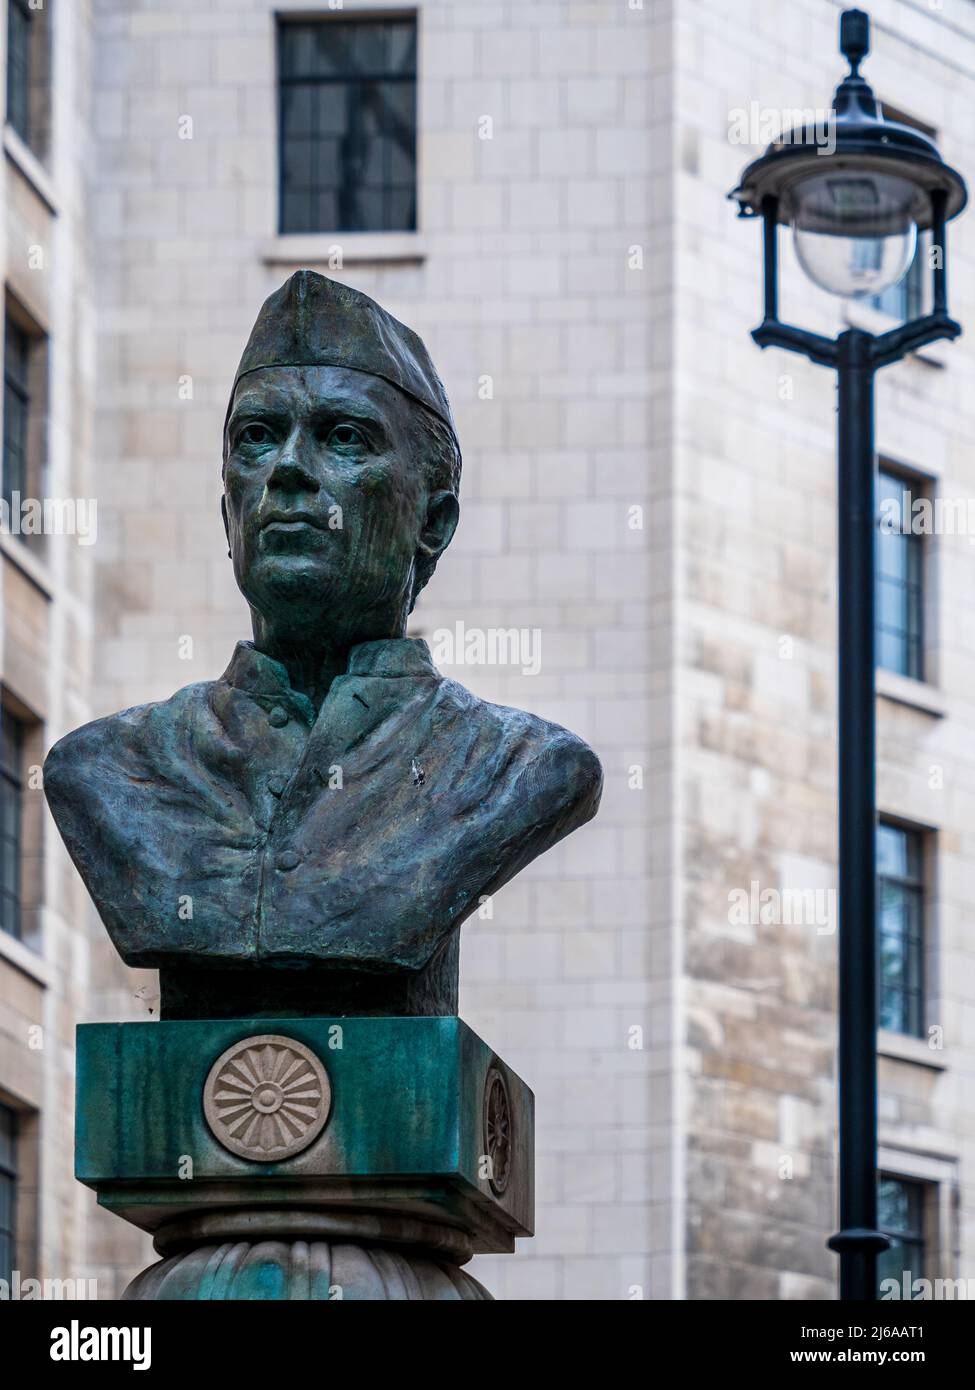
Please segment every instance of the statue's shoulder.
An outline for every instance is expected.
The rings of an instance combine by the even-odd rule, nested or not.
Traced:
[[[577,813],[576,825],[590,819],[598,807],[603,785],[603,769],[595,751],[580,737],[563,726],[524,710],[488,702],[458,683],[444,677],[440,697],[453,704],[462,718],[477,734],[475,747],[506,781],[513,796],[550,803],[555,814],[571,810]]]
[[[44,786],[49,799],[68,778],[73,784],[82,770],[89,775],[108,775],[111,771],[128,769],[161,746],[168,731],[175,730],[208,704],[213,682],[200,682],[182,688],[166,700],[131,707],[81,726],[63,736],[49,750],[43,769]]]

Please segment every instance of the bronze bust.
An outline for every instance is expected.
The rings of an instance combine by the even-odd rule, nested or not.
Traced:
[[[523,712],[486,703],[437,672],[424,641],[405,637],[408,615],[453,534],[459,514],[460,452],[445,392],[421,340],[366,296],[310,271],[300,271],[265,302],[245,351],[232,390],[223,440],[224,519],[236,580],[250,607],[254,641],[239,643],[222,678],[188,686],[168,699],[97,720],[59,740],[44,765],[46,797],[65,842],[123,961],[160,968],[164,1017],[195,1017],[303,1013],[456,1013],[458,927],[483,899],[596,812],[603,778],[596,755],[573,733]]]

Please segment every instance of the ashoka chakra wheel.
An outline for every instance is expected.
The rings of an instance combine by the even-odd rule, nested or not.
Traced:
[[[216,1061],[208,1074],[203,1093],[204,1112],[211,1131],[224,1148],[241,1157],[258,1162],[277,1162],[297,1154],[314,1142],[327,1121],[331,1103],[331,1086],[323,1064],[307,1046],[293,1039],[277,1035],[258,1035],[239,1042],[226,1050]]]
[[[486,1156],[489,1160],[488,1176],[490,1185],[494,1193],[499,1196],[503,1194],[508,1184],[512,1162],[512,1109],[506,1081],[502,1072],[497,1066],[491,1066],[486,1079],[483,1106],[483,1129]]]

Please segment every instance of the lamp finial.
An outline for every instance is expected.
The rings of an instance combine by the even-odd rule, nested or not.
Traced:
[[[850,76],[857,77],[860,64],[869,51],[870,45],[869,29],[870,25],[869,15],[864,11],[857,9],[843,11],[840,20],[840,50],[851,66]]]

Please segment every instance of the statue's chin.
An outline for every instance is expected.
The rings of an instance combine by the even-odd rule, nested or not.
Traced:
[[[275,626],[292,626],[296,621],[302,626],[319,621],[339,604],[344,606],[348,596],[348,579],[334,573],[332,566],[322,564],[321,556],[295,555],[267,557],[238,579],[238,585],[249,605]]]
[[[260,613],[268,625],[280,633],[290,631],[307,636],[316,631],[333,630],[349,640],[369,640],[398,633],[405,629],[406,607],[405,591],[390,588],[387,575],[377,584],[377,576],[358,575],[348,568],[336,573],[335,564],[322,564],[322,556],[296,555],[267,557],[240,582],[241,590],[251,608]]]

